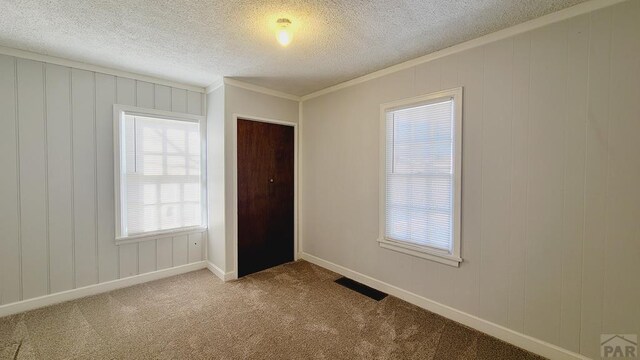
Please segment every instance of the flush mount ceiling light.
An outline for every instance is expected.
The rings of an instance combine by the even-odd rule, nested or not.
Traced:
[[[292,40],[293,34],[291,30],[291,20],[284,18],[277,19],[276,39],[282,46],[286,47]]]

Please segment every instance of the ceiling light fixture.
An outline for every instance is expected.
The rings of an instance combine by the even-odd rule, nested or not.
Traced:
[[[285,47],[292,41],[293,35],[290,25],[291,25],[291,21],[285,18],[281,18],[277,20],[276,38],[281,45]]]

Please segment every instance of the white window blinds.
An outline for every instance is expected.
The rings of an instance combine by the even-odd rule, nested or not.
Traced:
[[[202,210],[201,205],[201,156],[200,131],[198,122],[181,121],[125,114],[120,131],[121,175],[120,179],[121,225],[121,236],[129,236],[151,232],[157,232],[201,225]]]
[[[386,170],[385,239],[408,243],[412,245],[423,246],[451,252],[453,244],[454,202],[454,133],[454,100],[447,98],[434,103],[393,110],[386,112]]]

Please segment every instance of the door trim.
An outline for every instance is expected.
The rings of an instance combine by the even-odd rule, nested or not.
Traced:
[[[294,228],[294,248],[293,259],[298,261],[299,238],[298,234],[299,204],[299,171],[299,159],[298,155],[299,149],[298,123],[266,118],[250,115],[238,114],[234,113],[232,125],[232,185],[232,189],[233,237],[234,270],[232,279],[238,279],[238,264],[238,173],[237,154],[238,150],[237,137],[237,127],[238,119],[242,119],[251,121],[268,123],[293,127],[294,133]]]

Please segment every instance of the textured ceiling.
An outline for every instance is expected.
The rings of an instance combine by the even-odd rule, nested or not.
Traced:
[[[236,1],[187,0],[0,0],[0,45],[154,76],[201,86],[206,86],[225,76],[297,95],[303,95],[417,57],[421,56],[584,1],[580,0],[331,0]],[[279,47],[274,36],[275,22],[280,17],[288,17],[293,23],[295,37],[288,48]]]

